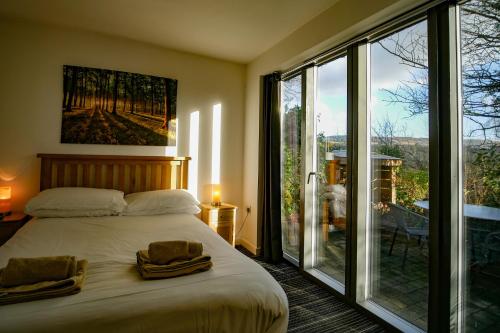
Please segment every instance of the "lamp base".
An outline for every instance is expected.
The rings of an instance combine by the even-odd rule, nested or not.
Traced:
[[[215,207],[218,207],[222,205],[222,203],[220,202],[211,202],[211,205]]]
[[[12,211],[8,211],[4,212],[0,212],[0,221],[3,220],[4,217],[9,216],[12,214]]]

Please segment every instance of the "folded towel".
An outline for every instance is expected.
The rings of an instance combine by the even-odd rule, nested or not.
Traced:
[[[75,275],[77,267],[75,256],[55,256],[53,257],[23,258],[10,258],[7,265],[4,269],[0,281],[0,287],[11,287],[36,283],[43,281],[55,281],[67,279]]]
[[[77,261],[76,270],[76,274],[66,279],[55,281],[45,281],[13,287],[0,287],[0,305],[10,304],[31,301],[41,299],[65,296],[75,294],[80,292],[85,280],[88,262],[85,260]],[[2,278],[5,271],[5,269],[0,269],[0,278]]]
[[[168,278],[206,271],[212,267],[211,257],[208,255],[202,255],[188,260],[176,261],[166,265],[157,265],[152,263],[147,250],[142,250],[137,252],[137,268],[141,276],[145,279],[153,279]]]
[[[152,263],[159,265],[165,265],[175,261],[182,260],[186,260],[201,256],[203,252],[203,247],[201,243],[197,242],[178,240],[174,241],[166,241],[156,242],[150,243],[148,249],[149,257]]]

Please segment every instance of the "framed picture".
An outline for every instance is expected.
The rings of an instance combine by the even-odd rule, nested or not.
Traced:
[[[161,146],[176,146],[176,114],[177,80],[147,75],[102,69],[64,65],[63,70],[63,91],[61,143],[134,145]]]

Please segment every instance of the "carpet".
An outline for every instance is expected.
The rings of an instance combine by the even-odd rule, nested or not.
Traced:
[[[331,293],[300,274],[297,268],[288,262],[284,262],[277,264],[270,264],[265,262],[260,258],[254,256],[244,248],[238,247],[240,251],[254,260],[266,269],[278,282],[284,290],[288,298],[289,304],[289,321],[288,332],[306,333],[325,332],[360,332],[372,333],[386,332],[383,328],[360,312],[337,298]]]

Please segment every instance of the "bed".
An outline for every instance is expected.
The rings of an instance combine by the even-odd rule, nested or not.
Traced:
[[[152,216],[117,216],[32,219],[0,248],[0,266],[4,267],[10,257],[49,256],[70,254],[89,260],[87,279],[82,291],[76,295],[4,306],[0,306],[0,332],[237,332],[286,332],[288,321],[288,305],[286,295],[278,283],[259,265],[233,248],[194,215],[170,214]],[[98,157],[93,156],[43,155],[42,161],[41,190],[57,186],[83,186],[122,189],[127,193],[162,188],[187,188],[187,158]],[[195,238],[203,243],[205,251],[212,256],[213,268],[206,272],[169,279],[145,281],[141,279],[135,268],[135,251],[145,249],[151,241]]]

